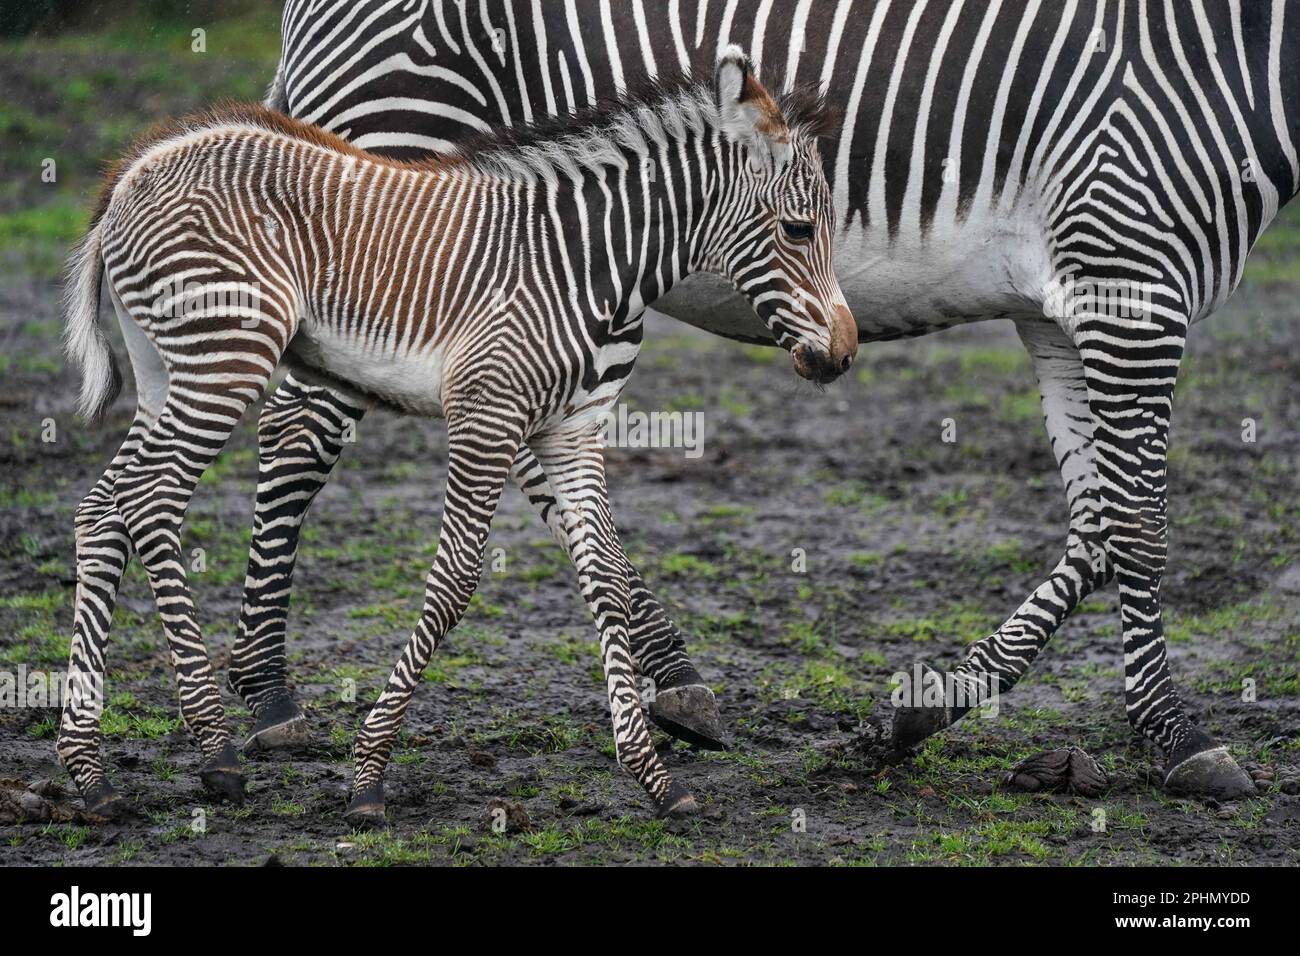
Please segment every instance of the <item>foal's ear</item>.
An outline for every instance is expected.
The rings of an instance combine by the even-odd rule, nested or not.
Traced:
[[[791,153],[789,128],[776,102],[754,74],[750,59],[739,46],[732,44],[721,49],[715,72],[715,94],[720,114],[722,131],[730,141],[740,144],[747,150],[751,168],[777,170],[790,159]]]

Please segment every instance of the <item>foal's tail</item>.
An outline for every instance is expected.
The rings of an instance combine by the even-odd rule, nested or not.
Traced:
[[[78,409],[82,419],[93,423],[100,418],[118,395],[122,382],[120,371],[108,340],[98,323],[100,288],[104,267],[101,251],[101,223],[97,218],[70,256],[64,282],[64,346],[67,356],[81,368],[83,377]]]

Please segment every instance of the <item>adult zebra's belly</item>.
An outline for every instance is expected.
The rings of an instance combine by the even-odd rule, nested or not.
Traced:
[[[994,316],[1040,315],[1054,276],[1046,234],[1025,215],[977,220],[922,238],[918,236],[888,238],[854,227],[836,239],[836,273],[864,342],[912,336]],[[743,341],[771,343],[771,336],[748,302],[723,278],[709,274],[695,274],[653,303],[654,310],[719,335]]]

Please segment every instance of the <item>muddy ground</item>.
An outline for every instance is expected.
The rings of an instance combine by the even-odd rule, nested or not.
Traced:
[[[0,864],[756,863],[761,864],[1295,864],[1300,861],[1300,676],[1300,254],[1300,215],[1291,215],[1267,238],[1250,280],[1224,312],[1196,329],[1180,386],[1171,470],[1173,544],[1165,592],[1172,664],[1191,711],[1247,765],[1273,774],[1258,798],[1227,807],[1170,799],[1148,782],[1159,756],[1133,737],[1125,721],[1115,592],[1093,596],[1061,631],[994,719],[970,719],[897,766],[865,757],[860,728],[885,697],[889,675],[919,658],[951,663],[1018,605],[1058,559],[1067,517],[1025,356],[1009,327],[994,322],[906,343],[865,347],[851,376],[822,393],[796,381],[785,354],[722,342],[668,321],[653,324],[626,398],[632,408],[703,413],[704,454],[688,460],[680,449],[611,450],[608,469],[617,519],[630,552],[684,631],[735,738],[731,753],[700,753],[655,733],[669,768],[699,796],[707,812],[691,822],[656,822],[639,788],[616,768],[592,626],[565,560],[517,491],[507,493],[488,547],[503,549],[504,570],[486,572],[470,613],[441,649],[413,703],[387,784],[390,830],[351,834],[342,822],[352,736],[414,624],[440,513],[445,443],[440,424],[373,413],[313,510],[299,566],[288,639],[293,681],[316,740],[308,753],[248,759],[250,802],[240,810],[209,803],[197,784],[197,748],[179,724],[168,655],[139,566],[128,572],[111,637],[105,747],[111,774],[138,816],[100,826],[82,821],[52,752],[57,713],[37,708],[0,710],[0,777],[44,790],[61,820],[0,826]],[[22,198],[4,193],[6,265],[0,285],[0,669],[59,669],[66,661],[73,598],[72,511],[124,434],[132,406],[129,389],[102,428],[85,428],[71,416],[76,380],[59,359],[56,290],[49,268],[65,238],[58,233],[36,253],[19,235]],[[211,653],[224,677],[234,639],[257,465],[250,417],[199,490],[186,531],[186,548],[204,548],[206,569],[192,577]],[[1070,744],[1082,746],[1111,771],[1112,787],[1097,799],[1012,792],[1002,778],[1025,755]],[[483,818],[497,801],[520,805],[519,831],[493,834]],[[131,99],[137,112],[208,92],[204,88]],[[246,732],[251,715],[226,691],[231,724]],[[41,93],[18,84],[15,98],[37,116]],[[39,48],[24,54],[65,76],[72,51],[49,64]],[[93,102],[80,115],[88,137],[101,110]],[[943,419],[955,420],[957,442],[940,441]],[[1245,418],[1256,421],[1256,442],[1242,442]],[[806,554],[806,571],[791,570],[794,548]]]

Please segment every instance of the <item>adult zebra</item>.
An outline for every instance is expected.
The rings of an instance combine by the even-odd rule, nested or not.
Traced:
[[[284,15],[284,51],[269,102],[371,148],[401,156],[445,149],[490,122],[515,122],[584,105],[596,89],[699,64],[724,39],[745,45],[785,87],[817,82],[844,115],[837,142],[824,156],[841,224],[836,267],[865,342],[911,336],[991,316],[1013,319],[1032,360],[1071,515],[1065,549],[1047,578],[994,633],[975,643],[953,676],[1009,691],[1073,608],[1094,589],[1116,579],[1121,602],[1127,714],[1133,727],[1165,750],[1168,788],[1224,798],[1251,792],[1250,781],[1219,744],[1189,720],[1168,675],[1159,593],[1167,555],[1166,451],[1173,390],[1188,327],[1220,307],[1240,280],[1250,246],[1300,183],[1295,141],[1300,120],[1300,8],[1287,0],[1118,0],[895,2],[888,0],[672,0],[668,4],[467,0],[288,0]],[[362,412],[331,394],[290,380],[264,411],[257,521],[232,683],[254,708],[265,743],[288,735],[298,711],[284,686],[283,631],[297,527],[337,456],[344,423]],[[667,688],[698,679],[666,616],[638,580],[633,605],[642,668]],[[694,279],[657,305],[676,317],[734,339],[762,341],[765,336],[736,300]],[[905,711],[894,724],[897,742],[911,744],[962,715],[959,707]],[[702,693],[679,710],[679,732],[718,736]],[[531,461],[521,461],[520,482],[547,514],[545,479]]]

